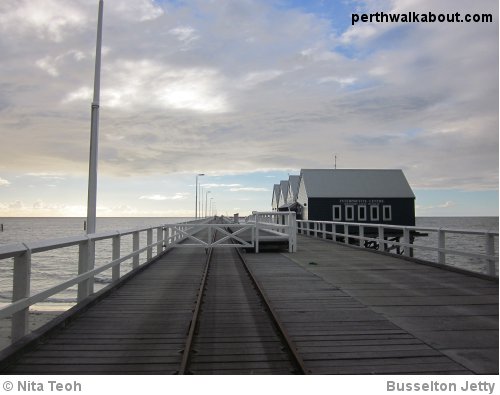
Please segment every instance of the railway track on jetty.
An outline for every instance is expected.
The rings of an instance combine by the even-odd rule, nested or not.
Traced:
[[[38,338],[25,346],[6,353],[0,363],[1,373],[30,374],[309,374],[293,342],[275,313],[260,285],[253,275],[238,247],[228,247],[203,249],[185,246],[186,248],[173,248],[144,270],[131,277],[86,308],[76,312],[56,326],[40,333]],[[209,231],[205,229],[194,235],[201,240],[208,240]],[[216,241],[228,235],[219,231],[213,233]],[[231,230],[222,225],[226,232]]]
[[[60,319],[0,353],[0,370],[4,374],[333,374],[457,374],[498,372],[498,366],[489,351],[467,360],[467,366],[432,346],[431,341],[442,339],[440,328],[450,325],[448,319],[436,321],[435,316],[419,318],[433,323],[423,327],[431,329],[429,344],[415,336],[411,317],[393,321],[376,310],[400,308],[391,296],[397,290],[404,310],[410,309],[408,302],[430,303],[425,310],[447,312],[451,318],[456,316],[455,306],[461,302],[470,315],[461,320],[460,344],[464,342],[481,351],[468,337],[470,321],[467,317],[483,316],[478,328],[487,337],[484,344],[494,344],[494,336],[498,334],[497,301],[498,286],[484,280],[467,278],[466,294],[455,296],[456,284],[464,285],[463,274],[442,272],[435,268],[416,266],[384,256],[375,265],[371,262],[378,256],[315,240],[314,248],[296,255],[293,262],[287,255],[270,253],[248,254],[238,252],[248,244],[241,243],[241,237],[235,239],[239,246],[228,245],[232,224],[220,223],[188,229],[175,246],[143,267],[133,271],[118,284],[93,296],[87,303],[68,312]],[[439,291],[431,300],[420,295],[419,283]],[[330,276],[328,282],[310,268],[311,257],[322,266],[322,275]],[[453,311],[431,304],[444,291],[444,302],[451,305]],[[408,281],[417,283],[416,287],[397,288]],[[216,242],[208,243],[209,235],[214,233]],[[415,306],[411,312],[420,314],[420,306]],[[339,259],[332,263],[332,250]],[[390,274],[386,279],[381,276],[381,272]],[[361,265],[359,272],[351,266]],[[452,285],[444,288],[444,280]],[[346,292],[340,287],[351,286]],[[486,366],[485,358],[493,361]],[[475,297],[479,289],[483,294]],[[379,303],[371,307],[366,303]],[[491,311],[491,318],[484,314]]]
[[[243,253],[237,248],[209,248],[205,267],[184,350],[179,374],[309,374],[297,349],[278,317],[260,285],[247,264]],[[214,241],[220,235],[214,233]]]

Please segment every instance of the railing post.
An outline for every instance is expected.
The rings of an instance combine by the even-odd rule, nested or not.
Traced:
[[[486,236],[486,255],[488,255],[488,274],[491,276],[496,276],[495,258],[494,257],[495,253],[494,246],[494,235],[488,232],[485,236]]]
[[[170,225],[166,225],[164,229],[164,235],[165,245],[167,249],[169,247],[171,242],[170,237],[171,229]]]
[[[259,253],[259,235],[258,216],[256,213],[255,222],[255,253]]]
[[[153,252],[153,248],[151,245],[153,242],[153,232],[152,228],[148,229],[147,230],[147,245],[149,246],[147,249],[147,261],[150,262],[148,261],[152,260]]]
[[[89,271],[89,265],[90,245],[91,241],[88,239],[85,241],[80,243],[79,246],[78,274],[80,275]],[[78,285],[77,298],[78,303],[89,296],[89,288],[90,279],[86,279],[79,283]]]
[[[378,226],[378,232],[379,250],[381,251],[385,251],[386,247],[384,239],[384,227],[382,226]]]
[[[156,251],[156,255],[158,256],[162,253],[163,249],[163,239],[164,241],[163,227],[157,227],[156,230],[157,242]]]
[[[289,252],[291,253],[296,252],[296,221],[295,212],[289,212],[288,216],[287,217],[287,221],[288,229],[287,229],[289,237]]]
[[[349,244],[349,225],[345,224],[344,225],[344,239],[345,237],[344,242],[345,244]]]
[[[27,249],[23,254],[14,258],[13,289],[12,301],[14,302],[26,298],[30,296],[31,264],[31,251],[26,245]],[[29,327],[29,307],[28,307],[12,315],[11,330],[11,341],[14,342],[27,334]]]
[[[139,232],[135,231],[137,232],[133,232],[133,252],[135,252],[139,250]],[[133,256],[133,260],[132,265],[133,269],[137,268],[139,265],[139,254],[137,254]]]
[[[364,227],[363,225],[359,225],[359,245],[360,247],[364,247]]]
[[[409,257],[411,256],[410,249],[411,251],[410,244],[410,230],[406,227],[404,227],[403,230],[403,239],[404,245],[405,243],[403,255]]]
[[[292,217],[292,225],[293,243],[293,251],[291,252],[297,252],[298,248],[297,242],[298,244],[297,235],[297,225],[296,214],[297,213],[293,212]]]
[[[334,223],[332,223],[332,241],[336,242],[336,224]]]
[[[121,236],[122,235],[118,234],[112,237],[112,261],[116,260],[120,258]],[[112,282],[115,282],[119,280],[120,276],[121,264],[118,264],[112,267]]]
[[[440,228],[438,230],[438,248],[441,249],[445,249],[445,231]],[[438,263],[444,265],[446,264],[446,253],[443,251],[438,251]]]

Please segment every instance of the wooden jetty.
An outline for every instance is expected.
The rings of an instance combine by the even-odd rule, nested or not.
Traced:
[[[241,253],[248,269],[243,269],[233,249],[214,249],[211,267],[207,272],[207,255],[205,249],[190,247],[172,249],[97,298],[84,309],[55,325],[49,325],[30,341],[21,341],[2,352],[3,374],[178,374],[186,349],[186,338],[191,331],[194,337],[186,373],[199,374],[457,374],[498,374],[498,281],[420,264],[399,257],[358,249],[330,241],[298,235],[298,252]],[[299,371],[285,348],[290,346],[303,364],[303,371]],[[265,302],[277,317],[277,324],[263,314]],[[255,286],[248,283],[247,276],[253,277],[263,294],[255,295]],[[199,318],[193,322],[193,311],[200,308]],[[206,286],[199,288],[205,276]]]

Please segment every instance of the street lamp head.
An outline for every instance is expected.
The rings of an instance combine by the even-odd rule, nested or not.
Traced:
[[[197,175],[199,176],[205,176],[205,174],[204,173],[200,173],[200,174]]]

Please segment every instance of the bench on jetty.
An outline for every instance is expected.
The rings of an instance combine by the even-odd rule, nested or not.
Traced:
[[[247,259],[311,372],[336,374],[399,373],[498,374],[498,280],[490,276],[479,276],[420,264],[409,258],[357,248],[317,237],[290,235],[293,221],[274,228],[272,215],[266,214],[269,218],[267,229],[285,235],[294,245],[279,253],[246,254]],[[190,223],[95,236],[90,239],[111,239],[113,243],[113,262],[96,269],[79,263],[83,272],[70,281],[42,294],[30,295],[26,278],[15,272],[13,278],[21,278],[28,291],[22,294],[18,282],[15,302],[0,311],[3,316],[14,313],[13,334],[18,334],[15,343],[0,354],[5,372],[34,373],[174,373],[176,368],[198,283],[206,247],[230,248],[224,241],[234,240],[237,247],[255,251],[243,234],[249,230],[231,223],[233,230],[214,243],[187,230],[196,228],[211,233],[216,225],[198,222],[195,227]],[[52,292],[76,284],[80,286],[80,303],[61,317],[32,334],[22,337],[15,330],[27,331],[28,308]],[[47,244],[33,244],[22,247],[0,249],[0,257],[14,256],[17,264],[28,275],[32,252],[49,249]],[[120,278],[119,270],[113,269],[113,284],[97,293],[92,292],[92,277],[103,271],[118,267],[127,259],[133,259],[133,271]],[[88,262],[88,237],[63,241],[55,246],[80,245],[82,262]],[[119,241],[122,234],[133,234],[133,253],[119,257]],[[139,247],[139,232],[147,232],[147,246]],[[139,253],[147,254],[147,263],[139,264]],[[226,363],[227,373],[231,372],[231,365]],[[153,243],[153,230],[157,236]]]

